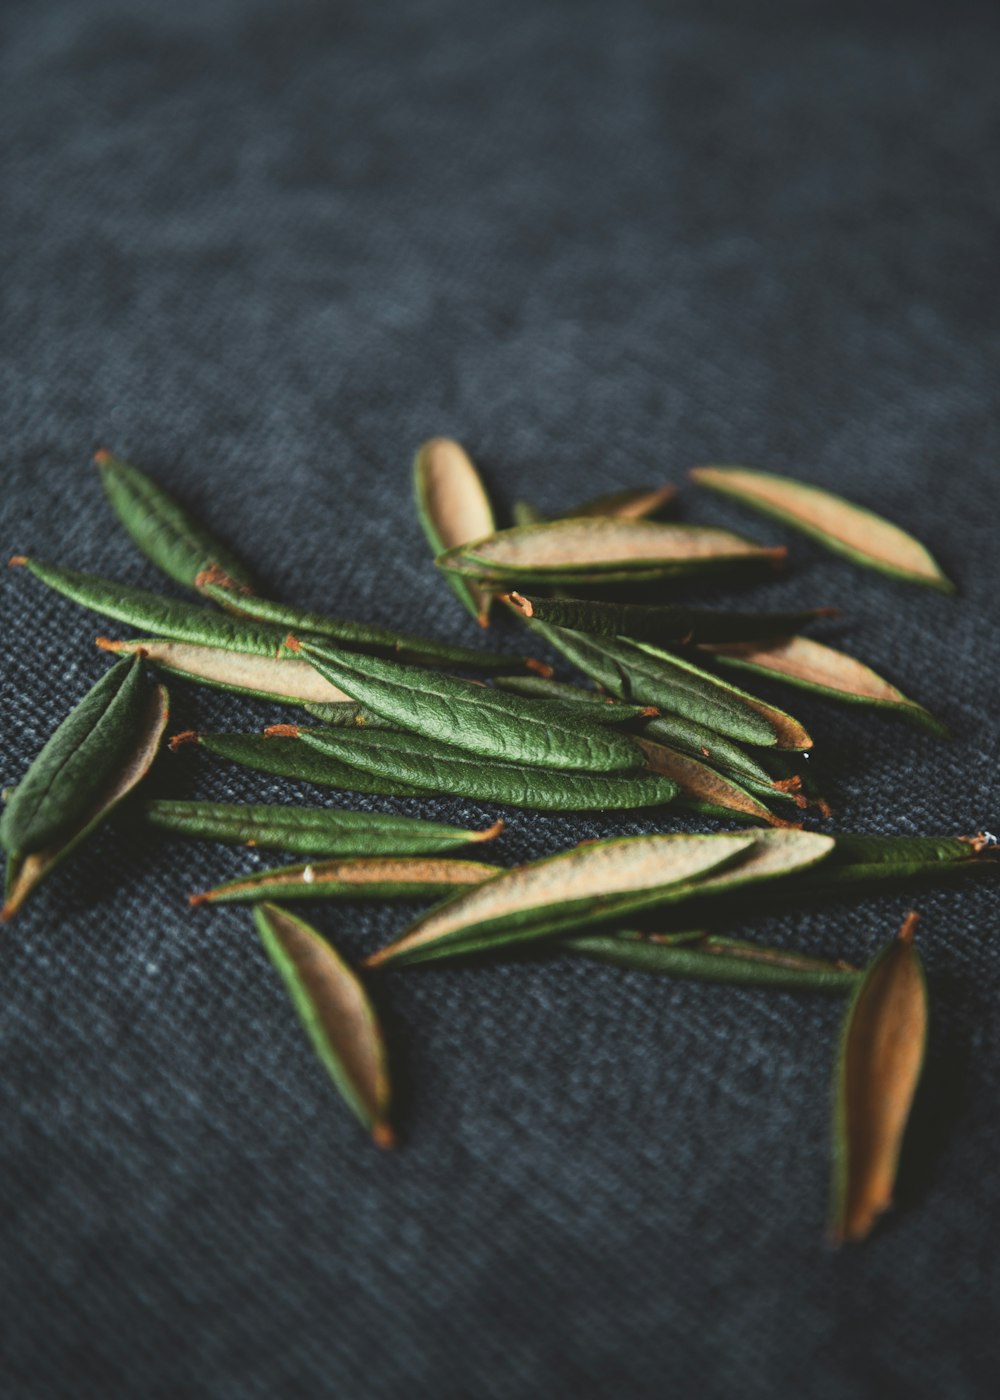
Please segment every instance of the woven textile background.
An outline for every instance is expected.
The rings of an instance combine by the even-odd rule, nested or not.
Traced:
[[[838,4],[342,3],[313,0],[7,0],[1,9],[2,545],[169,592],[112,520],[89,455],[105,445],[141,463],[241,551],[281,599],[475,644],[479,635],[433,568],[410,501],[409,460],[423,437],[448,432],[468,443],[502,509],[524,496],[550,512],[618,485],[677,480],[696,462],[739,462],[793,473],[876,508],[923,538],[962,587],[956,601],[866,572],[708,493],[684,492],[685,516],[791,546],[790,579],[745,596],[766,607],[839,603],[847,617],[828,630],[954,726],[951,745],[865,712],[788,695],[811,729],[840,830],[968,833],[997,823],[998,232],[1000,111],[995,7]],[[1000,932],[993,887],[964,885],[813,907],[751,925],[753,936],[864,961],[916,903],[934,1007],[929,1060],[896,1212],[865,1246],[835,1254],[825,1246],[830,1070],[843,1003],[836,999],[681,984],[574,961],[393,973],[377,984],[397,1071],[401,1151],[371,1149],[314,1061],[243,907],[188,912],[186,893],[267,862],[252,852],[153,839],[125,812],[42,889],[0,939],[1,1389],[10,1400],[100,1397],[731,1397],[985,1397],[997,1372]],[[13,571],[3,578],[0,782],[8,786],[105,663],[92,638],[116,629]],[[192,751],[159,760],[148,793],[367,805],[481,825],[502,813],[487,803],[358,800],[242,772]],[[656,829],[654,822],[509,813],[496,858],[511,863],[602,834]],[[257,728],[290,712],[173,682],[172,728]],[[415,907],[319,904],[308,914],[352,958],[383,943]],[[700,827],[666,814],[662,830]]]

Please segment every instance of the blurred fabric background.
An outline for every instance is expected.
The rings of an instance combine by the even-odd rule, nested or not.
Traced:
[[[837,830],[967,834],[1000,822],[997,806],[998,116],[996,7],[778,3],[264,3],[260,0],[8,0],[0,10],[3,545],[171,593],[113,522],[89,456],[102,445],[138,461],[230,541],[281,599],[474,644],[479,636],[433,567],[410,500],[410,459],[422,438],[447,432],[467,443],[504,512],[521,496],[552,512],[616,486],[677,480],[696,462],[736,462],[790,473],[849,495],[918,534],[961,585],[957,601],[869,574],[706,492],[683,491],[684,516],[792,546],[789,580],[742,596],[759,606],[841,605],[837,638],[955,728],[949,745],[875,715],[787,692],[786,703],[812,727]],[[863,962],[916,903],[933,1002],[929,1060],[895,1213],[864,1246],[835,1253],[825,1246],[831,1068],[843,1005],[838,999],[681,984],[574,961],[393,973],[377,984],[397,1071],[401,1151],[372,1150],[323,1077],[241,907],[188,912],[187,892],[275,861],[251,852],[155,839],[124,813],[43,888],[3,935],[0,1310],[3,1394],[14,1397],[554,1397],[989,1396],[997,1371],[1000,942],[993,889],[957,885],[814,907],[748,925],[749,935]],[[16,571],[4,577],[0,782],[10,786],[64,713],[105,668],[92,638],[113,629]],[[191,751],[161,758],[146,794],[366,804],[230,768]],[[511,864],[595,835],[658,829],[655,821],[506,813],[496,858]],[[306,914],[351,958],[384,943],[414,907],[316,904]],[[258,728],[290,712],[173,682],[173,728]],[[487,803],[369,800],[369,805],[476,825],[501,813]],[[666,813],[659,830],[719,829]],[[497,645],[523,641],[501,620]]]

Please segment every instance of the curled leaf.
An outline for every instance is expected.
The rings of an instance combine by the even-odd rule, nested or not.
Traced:
[[[444,570],[485,581],[491,585],[547,580],[560,584],[649,580],[784,559],[786,550],[764,548],[728,531],[705,527],[597,517],[564,520],[506,530],[446,552],[437,562]]]
[[[892,1201],[901,1146],[924,1060],[928,1014],[926,985],[920,959],[912,943],[917,916],[911,912],[895,940],[882,950],[865,972],[845,1017],[836,1077],[832,1233],[835,1243],[863,1239]]]
[[[438,437],[423,444],[417,452],[414,463],[414,490],[421,523],[435,556],[493,533],[496,527],[491,503],[479,474],[465,449],[453,439]],[[468,611],[484,626],[488,625],[492,595],[456,575],[448,575],[449,584]]]
[[[726,777],[694,758],[660,743],[641,738],[637,742],[646,756],[650,771],[667,777],[678,785],[683,804],[711,814],[737,813],[748,819],[777,827],[788,827],[790,823],[779,818],[758,799],[732,779]]]
[[[96,640],[99,647],[115,654],[141,653],[157,669],[197,683],[290,703],[335,703],[347,701],[349,697],[302,660],[292,656],[279,657],[255,655],[157,638],[121,641],[101,637]]]
[[[789,636],[768,642],[750,641],[708,646],[702,648],[718,661],[840,700],[893,710],[941,736],[947,736],[948,730],[921,705],[911,700],[870,668],[852,656],[806,637]]]
[[[181,584],[194,588],[197,576],[210,569],[227,579],[233,588],[253,592],[253,580],[235,555],[182,507],[172,496],[143,472],[108,452],[100,451],[95,457],[108,499],[126,530],[140,550],[169,576]]]
[[[446,892],[457,886],[476,885],[500,873],[502,867],[468,861],[447,859],[371,857],[346,860],[328,860],[264,870],[226,882],[206,892],[191,895],[188,900],[193,907],[207,903],[258,900],[263,898],[306,899],[341,898],[364,899],[423,899]]]
[[[265,950],[281,977],[315,1051],[340,1093],[379,1147],[390,1148],[396,1144],[389,1120],[391,1094],[385,1046],[375,1012],[359,979],[334,950],[310,925],[274,904],[262,904],[254,910],[255,923]]]
[[[705,466],[694,469],[690,475],[699,484],[735,497],[803,531],[823,544],[857,562],[896,577],[922,583],[948,593],[956,591],[926,548],[915,538],[882,517],[821,488],[775,474],[738,467]]]
[[[645,519],[656,515],[667,506],[673,503],[677,496],[677,487],[669,484],[656,488],[644,487],[620,489],[587,501],[566,512],[561,518],[605,517],[628,520]]]

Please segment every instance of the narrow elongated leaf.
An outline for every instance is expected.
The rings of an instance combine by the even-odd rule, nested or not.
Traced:
[[[208,569],[216,570],[229,579],[234,588],[254,591],[253,579],[238,558],[209,531],[184,510],[174,498],[142,471],[105,451],[100,451],[95,457],[109,501],[133,541],[146,556],[169,576],[181,584],[194,588],[197,576]]]
[[[347,898],[352,899],[426,899],[462,886],[477,885],[501,872],[502,867],[469,861],[434,858],[373,857],[344,860],[328,860],[264,870],[222,884],[207,892],[190,895],[189,902],[194,906],[207,903],[245,901],[276,898],[289,899]]]
[[[786,550],[764,548],[728,531],[705,527],[595,517],[551,522],[535,526],[516,527],[446,552],[437,562],[445,570],[484,580],[488,584],[549,581],[561,584],[662,578],[784,559]]]
[[[311,926],[274,904],[262,904],[254,910],[255,923],[266,952],[282,978],[314,1050],[349,1107],[382,1148],[396,1145],[389,1119],[391,1094],[386,1052],[378,1021],[361,981],[333,949]]]
[[[695,468],[690,475],[699,484],[724,493],[796,527],[838,553],[890,575],[922,583],[949,593],[956,591],[926,548],[916,539],[882,517],[821,488],[775,474],[738,467],[703,467]]]
[[[418,786],[400,779],[381,777],[304,745],[296,739],[234,733],[201,734],[191,731],[174,737],[170,748],[175,749],[189,743],[196,744],[213,755],[258,771],[342,790],[375,795],[426,796],[436,789]]]
[[[889,709],[941,736],[948,736],[947,728],[922,706],[908,698],[874,671],[850,655],[803,636],[789,636],[769,642],[749,641],[701,648],[719,662],[797,686],[838,700]]]
[[[748,845],[715,867],[651,893],[609,892],[582,912],[560,907],[505,927],[454,931],[445,939],[429,941],[404,954],[408,963],[494,953],[500,948],[527,940],[574,933],[583,925],[616,923],[642,910],[655,907],[681,921],[688,928],[718,907],[720,897],[739,892],[742,899],[750,887],[786,881],[796,872],[825,860],[834,844],[831,837],[794,830],[763,829],[745,835]],[[736,832],[699,838],[708,842],[733,841]],[[450,907],[450,900],[439,907],[444,912]],[[424,916],[430,921],[436,911]],[[421,920],[412,929],[423,928]]]
[[[472,648],[421,637],[378,625],[341,619],[253,596],[235,593],[206,576],[199,587],[205,596],[243,615],[281,629],[283,638],[291,630],[299,636],[306,634],[329,639],[362,654],[382,655],[415,664],[488,674],[519,669],[538,671],[541,665],[532,658],[480,648]]]
[[[146,689],[141,710],[131,731],[131,746],[117,767],[107,769],[105,785],[96,792],[87,808],[78,812],[71,827],[67,828],[51,845],[23,856],[10,855],[7,864],[5,902],[0,917],[0,923],[11,919],[30,894],[47,875],[95,830],[102,824],[147,774],[156,757],[169,718],[169,699],[165,686],[155,685]]]
[[[643,732],[644,737],[688,753],[722,772],[759,785],[770,796],[777,797],[782,795],[775,789],[770,773],[735,741],[704,725],[675,714],[660,714],[646,722]]]
[[[710,814],[738,813],[747,819],[778,827],[786,827],[792,824],[781,819],[742,786],[692,757],[662,744],[640,738],[639,743],[646,756],[650,771],[665,776],[677,784],[680,790],[680,799],[685,805]]]
[[[331,685],[342,687],[349,696],[409,731],[483,756],[526,764],[592,772],[619,771],[640,766],[639,752],[631,739],[581,715],[578,708],[501,693],[457,677],[374,658],[366,659],[361,670],[355,655],[305,641],[301,651]]]
[[[498,688],[534,698],[552,700],[574,705],[582,705],[590,717],[604,723],[625,723],[635,720],[649,718],[657,713],[654,707],[638,704],[624,703],[611,696],[596,691],[538,676],[496,676],[492,682]]]
[[[882,950],[865,972],[845,1018],[836,1075],[832,1233],[836,1243],[864,1238],[884,1211],[891,1205],[902,1141],[923,1065],[928,1017],[926,986],[921,961],[912,943],[916,917],[911,912],[895,940]]]
[[[571,952],[628,969],[694,980],[766,987],[779,990],[849,991],[858,984],[859,972],[846,963],[826,961],[794,950],[762,946],[747,941],[703,933],[664,937],[642,935],[626,936],[598,933],[562,939],[553,950]]]
[[[612,774],[592,774],[552,770],[494,761],[488,763],[444,743],[414,734],[403,734],[393,731],[341,730],[302,730],[303,747],[316,761],[353,766],[389,785],[389,790],[400,791],[403,783],[415,784],[423,790],[538,810],[624,810],[662,805],[676,797],[678,788],[672,781],[641,770]],[[305,777],[310,761],[303,757],[300,774]],[[350,787],[346,780],[336,785]]]
[[[629,688],[633,697],[657,704],[652,693],[673,694],[673,703],[659,705],[744,742],[782,749],[807,750],[814,743],[803,726],[793,716],[722,680],[687,660],[645,642],[639,642],[632,648],[620,641],[605,646],[616,648],[614,656],[622,655],[618,649],[627,647],[624,657]],[[637,651],[653,659],[642,664],[628,653]]]
[[[453,439],[439,437],[424,443],[417,452],[413,467],[415,496],[421,524],[435,556],[494,533],[496,526],[491,503],[478,472],[465,449]],[[467,610],[484,626],[488,625],[492,595],[455,575],[449,575],[448,582]]]
[[[13,792],[0,819],[0,843],[9,856],[22,857],[60,843],[94,805],[96,798],[114,781],[132,753],[145,718],[149,688],[139,656],[121,662],[111,668],[65,718],[44,745]]]
[[[199,646],[160,638],[148,638],[119,641],[101,637],[96,644],[104,650],[120,655],[141,654],[158,670],[201,684],[294,704],[346,702],[350,698],[299,657],[290,655],[279,658],[241,653],[214,647]]]
[[[368,958],[366,966],[421,961],[449,945],[474,938],[506,941],[540,936],[571,924],[577,928],[607,917],[607,906],[641,908],[667,901],[670,889],[679,887],[732,860],[753,845],[753,837],[733,836],[654,835],[597,841],[508,871],[474,890],[459,893],[422,917],[399,939]]]
[[[837,609],[823,608],[794,612],[767,613],[733,612],[686,607],[678,605],[649,605],[559,597],[526,596],[514,591],[503,599],[526,618],[534,618],[543,623],[603,637],[623,637],[633,641],[649,641],[662,645],[751,641],[759,643],[762,638],[784,636],[817,619],[836,615]]]
[[[483,830],[469,830],[392,814],[349,811],[332,808],[310,808],[292,804],[270,805],[225,804],[199,801],[158,800],[147,802],[142,810],[146,823],[159,831],[178,836],[255,847],[271,847],[310,857],[399,856],[433,853],[493,840],[503,831],[502,820]]]
[[[584,502],[567,512],[559,518],[575,518],[604,517],[628,520],[646,519],[657,514],[675,501],[678,493],[675,485],[665,485],[657,488],[645,487],[619,489]]]
[[[1000,873],[1000,849],[993,838],[987,836],[959,837],[941,836],[919,837],[855,834],[841,834],[836,837],[835,849],[823,866],[787,887],[790,895],[807,888],[823,890],[942,875],[977,873],[995,876]]]

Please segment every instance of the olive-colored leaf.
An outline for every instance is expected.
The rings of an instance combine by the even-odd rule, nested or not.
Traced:
[[[326,941],[310,925],[274,904],[261,904],[254,911],[255,923],[265,950],[281,976],[315,1052],[348,1105],[381,1148],[392,1148],[396,1143],[389,1121],[391,1093],[385,1046],[378,1021],[361,981]]]
[[[169,718],[169,696],[162,685],[145,688],[141,696],[141,704],[125,724],[123,715],[116,711],[130,742],[115,764],[106,767],[94,760],[103,770],[104,783],[93,792],[87,805],[78,809],[72,823],[60,831],[61,823],[56,821],[54,828],[58,834],[49,838],[50,844],[22,855],[11,854],[8,858],[4,904],[0,921],[8,922],[42,880],[99,826],[145,777],[155,760]],[[94,758],[93,745],[87,749]],[[45,805],[52,799],[46,796]]]
[[[496,528],[492,506],[478,471],[464,448],[452,439],[440,437],[424,443],[417,452],[413,467],[415,497],[422,526],[435,557],[449,550],[493,534]],[[492,595],[456,575],[448,575],[448,582],[463,605],[482,626],[488,625]]]
[[[280,658],[236,652],[215,647],[201,646],[159,638],[130,639],[123,641],[100,637],[96,641],[101,649],[120,655],[140,653],[158,670],[196,683],[294,704],[346,702],[350,698],[299,657],[288,655]]]
[[[597,517],[564,520],[506,530],[443,554],[437,561],[445,570],[484,580],[487,585],[548,580],[561,584],[654,579],[742,565],[773,562],[785,558],[786,550],[764,548],[730,532],[707,527]]]
[[[915,538],[882,517],[821,488],[770,473],[738,467],[696,467],[690,474],[697,483],[724,493],[796,527],[838,553],[890,575],[922,583],[949,593],[956,591],[926,548]]]
[[[483,830],[469,830],[392,814],[305,807],[293,804],[249,805],[177,800],[147,801],[142,812],[147,825],[171,835],[255,847],[275,848],[310,857],[397,856],[433,853],[493,840],[504,830],[502,820]]]
[[[895,940],[882,950],[864,973],[845,1018],[836,1073],[834,1141],[834,1172],[831,1228],[835,1243],[858,1240],[868,1235],[879,1216],[891,1205],[901,1146],[924,1060],[928,1014],[926,985],[921,961],[912,943],[916,916],[911,912]]]
[[[745,788],[694,758],[662,744],[641,738],[637,741],[645,754],[650,771],[667,777],[678,785],[682,804],[713,815],[737,813],[748,819],[777,827],[788,827],[790,823],[779,818]]]
[[[462,886],[477,885],[501,872],[502,867],[469,861],[437,858],[362,857],[348,860],[326,860],[264,870],[226,882],[208,891],[191,895],[188,900],[193,907],[208,903],[246,901],[275,898],[292,899],[348,898],[353,899],[425,899]]]
[[[752,641],[702,647],[716,660],[778,681],[782,681],[835,699],[893,710],[943,738],[948,734],[947,728],[922,706],[911,700],[874,671],[852,656],[806,637],[788,636],[768,642]]]
[[[665,804],[677,796],[677,786],[671,780],[640,770],[609,774],[554,770],[496,761],[486,762],[438,740],[390,731],[301,729],[304,748],[318,760],[354,766],[390,785],[390,791],[400,791],[403,783],[415,784],[425,791],[539,810],[628,810]],[[346,780],[340,786],[351,787]]]
[[[492,683],[498,688],[534,698],[583,706],[587,715],[603,723],[613,724],[648,718],[657,714],[655,707],[624,703],[613,697],[596,691],[538,676],[515,676],[495,676]]]
[[[311,716],[330,726],[341,728],[368,727],[381,729],[397,727],[382,716],[376,714],[370,708],[348,700],[320,703],[308,701],[301,702],[301,707]]]
[[[826,961],[794,950],[764,946],[741,940],[701,932],[681,935],[621,935],[596,933],[563,939],[552,950],[575,953],[628,969],[694,980],[767,987],[778,990],[848,991],[857,985],[859,973],[847,963]]]
[[[617,771],[641,766],[638,752],[631,738],[580,714],[578,707],[517,696],[474,684],[466,679],[370,657],[360,662],[356,655],[312,642],[302,642],[302,653],[332,685],[341,687],[349,696],[407,730],[488,757],[525,764],[592,772]]]
[[[104,450],[94,456],[109,501],[133,541],[150,560],[177,582],[194,589],[197,576],[210,568],[229,579],[234,588],[254,591],[254,581],[244,566],[230,550],[180,506],[176,500],[142,471]]]
[[[782,883],[798,872],[826,859],[834,844],[831,837],[790,829],[765,829],[749,833],[743,838],[748,844],[713,868],[652,893],[606,893],[581,914],[560,907],[516,921],[509,927],[461,930],[405,953],[406,963],[494,953],[499,949],[526,940],[571,933],[588,924],[608,925],[652,906],[683,921],[687,929],[718,907],[723,897],[739,891],[742,901],[750,887]],[[737,832],[698,838],[710,842],[732,842]],[[383,949],[375,958],[388,957],[388,949]],[[451,901],[441,904],[440,911],[449,909]],[[410,931],[423,928],[421,920]],[[426,917],[429,921],[437,911],[432,910]]]
[[[655,835],[596,841],[506,872],[473,890],[461,892],[420,918],[399,939],[368,958],[366,966],[422,961],[455,944],[473,939],[507,943],[584,925],[609,918],[609,913],[651,907],[669,900],[671,892],[732,860],[753,845],[753,837],[737,835],[713,836]]]
[[[646,642],[638,642],[633,649],[624,641],[604,645],[644,654],[653,661],[640,664],[634,655],[626,655],[628,687],[632,697],[685,716],[744,742],[769,747],[802,751],[812,747],[813,741],[801,723],[788,713],[736,687],[682,658]],[[652,698],[654,692],[665,696],[662,703]],[[673,695],[673,704],[666,703],[666,695]]]
[[[625,488],[608,493],[582,503],[558,518],[575,518],[604,517],[629,520],[645,519],[656,515],[667,506],[674,502],[678,493],[675,485],[665,485],[657,488],[645,487]]]
[[[1000,874],[1000,849],[992,837],[981,835],[970,837],[933,836],[929,837],[853,834],[839,834],[835,841],[835,849],[823,866],[787,887],[791,895],[805,888],[824,890],[933,876],[972,873],[991,875]]]
[[[341,619],[252,596],[237,594],[206,579],[201,588],[204,595],[240,614],[281,628],[283,637],[290,631],[301,637],[306,634],[329,639],[360,653],[388,656],[408,663],[488,674],[519,669],[535,672],[545,669],[535,659],[478,647],[473,648],[421,637],[378,625]]]
[[[427,796],[433,789],[379,776],[315,750],[291,737],[267,737],[259,735],[234,733],[201,733],[186,731],[170,740],[173,751],[188,744],[196,744],[212,755],[261,772],[352,792],[377,795],[406,796]]]
[[[837,609],[823,608],[794,612],[759,613],[722,611],[681,606],[622,603],[566,597],[549,598],[512,592],[503,599],[526,618],[534,618],[543,623],[603,637],[624,637],[631,641],[650,641],[660,645],[750,641],[759,642],[763,638],[786,635],[817,619],[836,615]]]

